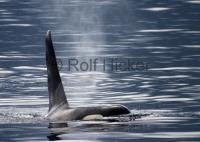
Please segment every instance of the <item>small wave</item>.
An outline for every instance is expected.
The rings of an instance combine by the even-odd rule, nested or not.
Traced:
[[[157,12],[170,10],[172,8],[164,7],[153,7],[149,8],[144,8],[140,10],[150,11]]]
[[[187,3],[196,4],[200,4],[200,0],[190,0],[192,1],[187,1]]]
[[[32,123],[40,121],[44,121],[45,120],[45,116],[43,114],[37,113],[21,113],[17,112],[13,113],[9,112],[1,112],[0,115],[0,123],[4,123],[2,124],[9,123],[30,123],[30,122]]]
[[[183,29],[149,29],[147,30],[141,30],[138,32],[145,33],[157,33],[170,32],[177,32],[185,30]]]
[[[7,24],[5,25],[0,25],[3,27],[32,27],[36,25],[31,24]],[[4,14],[5,14],[5,13],[4,12]],[[8,13],[7,12],[7,14],[8,14]],[[9,14],[10,14],[10,13],[9,12]]]

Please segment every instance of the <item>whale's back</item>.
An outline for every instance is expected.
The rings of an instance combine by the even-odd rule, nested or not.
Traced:
[[[125,106],[121,105],[105,105],[101,106],[85,107],[80,107],[63,110],[60,110],[56,112],[51,114],[49,117],[49,118],[51,122],[55,122],[59,121],[60,122],[65,121],[78,120],[82,120],[86,117],[92,115],[100,115],[104,117],[116,116],[119,115],[128,114],[131,112]]]

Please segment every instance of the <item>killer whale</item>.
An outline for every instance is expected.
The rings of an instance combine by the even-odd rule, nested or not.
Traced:
[[[52,40],[51,31],[47,31],[45,39],[46,47],[46,64],[47,68],[48,84],[49,104],[49,110],[47,116],[48,119],[51,123],[56,122],[54,123],[76,120],[86,120],[93,119],[98,120],[104,117],[116,116],[118,115],[129,114],[130,112],[128,108],[122,105],[108,105],[89,107],[83,107],[71,108],[67,100],[61,78],[59,72],[56,57]]]

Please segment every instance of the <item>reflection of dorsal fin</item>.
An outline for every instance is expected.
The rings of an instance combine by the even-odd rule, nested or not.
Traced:
[[[65,108],[65,109],[69,107],[68,106],[67,98],[66,98],[63,86],[60,76],[57,64],[55,53],[53,46],[52,40],[51,37],[51,33],[52,32],[48,31],[46,37],[46,61],[48,77],[48,84],[49,102],[49,111],[57,109],[58,107]]]

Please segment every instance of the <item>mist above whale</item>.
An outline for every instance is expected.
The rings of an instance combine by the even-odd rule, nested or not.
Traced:
[[[50,122],[62,122],[74,120],[87,120],[92,118],[97,120],[103,117],[117,116],[118,115],[126,114],[130,113],[129,109],[122,105],[106,105],[90,107],[83,107],[71,108],[67,100],[61,78],[59,72],[54,49],[51,35],[51,31],[47,31],[45,42],[46,42],[46,60],[48,79],[48,84],[49,104],[49,111],[47,116]],[[90,116],[94,116],[95,117],[90,117]]]

